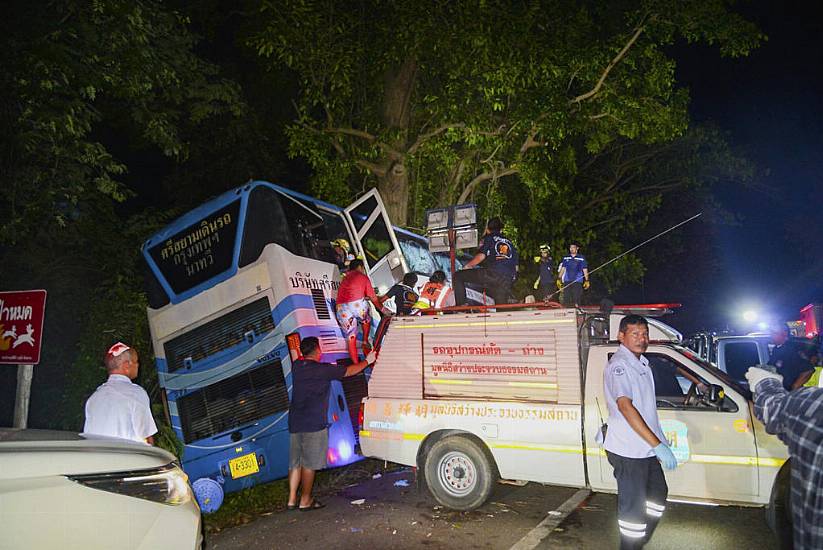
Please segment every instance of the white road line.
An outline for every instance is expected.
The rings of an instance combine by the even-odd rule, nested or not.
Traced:
[[[549,513],[549,515],[519,541],[510,548],[510,550],[531,550],[535,548],[559,526],[566,518],[572,512],[587,498],[591,495],[590,489],[580,489],[559,507],[554,511]]]

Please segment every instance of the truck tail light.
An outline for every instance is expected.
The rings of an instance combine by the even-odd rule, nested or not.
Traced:
[[[300,347],[301,340],[300,336],[298,332],[293,332],[286,336],[286,341],[290,356],[292,362],[301,358],[301,354]]]

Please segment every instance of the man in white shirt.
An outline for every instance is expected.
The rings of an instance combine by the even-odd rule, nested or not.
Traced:
[[[628,315],[621,320],[618,337],[621,346],[609,361],[604,373],[604,392],[609,412],[608,425],[605,435],[604,445],[618,485],[618,523],[621,549],[641,548],[650,538],[664,511],[668,489],[660,463],[667,469],[676,469],[677,461],[667,443],[658,419],[653,375],[647,359],[642,355],[649,346],[648,322],[639,315]]]
[[[107,351],[104,361],[109,377],[88,399],[85,406],[85,420],[84,433],[110,436],[149,444],[153,444],[153,437],[158,431],[151,412],[149,398],[145,390],[130,381],[137,377],[139,366],[139,357],[137,351],[119,341]]]

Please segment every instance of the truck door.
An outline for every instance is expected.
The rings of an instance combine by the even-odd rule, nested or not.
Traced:
[[[751,501],[758,495],[758,478],[757,455],[753,424],[747,400],[741,394],[707,370],[670,348],[661,346],[651,346],[645,355],[649,360],[655,380],[658,413],[662,427],[680,463],[677,469],[666,474],[670,495],[704,499]],[[717,384],[724,388],[725,396],[718,406],[712,406],[700,398],[700,391],[695,387],[696,383]]]
[[[367,272],[379,293],[385,293],[391,286],[400,281],[408,270],[398,242],[378,191],[375,187],[344,209],[344,215],[356,234],[353,244],[357,253],[363,257],[366,265]]]

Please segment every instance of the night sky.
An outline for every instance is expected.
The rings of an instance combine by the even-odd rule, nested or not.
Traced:
[[[701,281],[713,304],[701,328],[719,328],[726,324],[744,331],[740,313],[749,308],[779,320],[797,319],[799,309],[808,303],[823,300],[823,157],[823,26],[819,6],[810,2],[757,2],[740,4],[736,8],[758,24],[770,39],[745,59],[720,58],[716,49],[702,46],[676,49],[678,82],[691,90],[691,115],[696,122],[712,122],[728,132],[731,143],[756,164],[759,172],[751,188],[719,190],[720,204],[737,216],[737,224],[716,227],[714,242],[705,242],[705,253],[718,255],[722,265],[721,274],[710,280]]]

